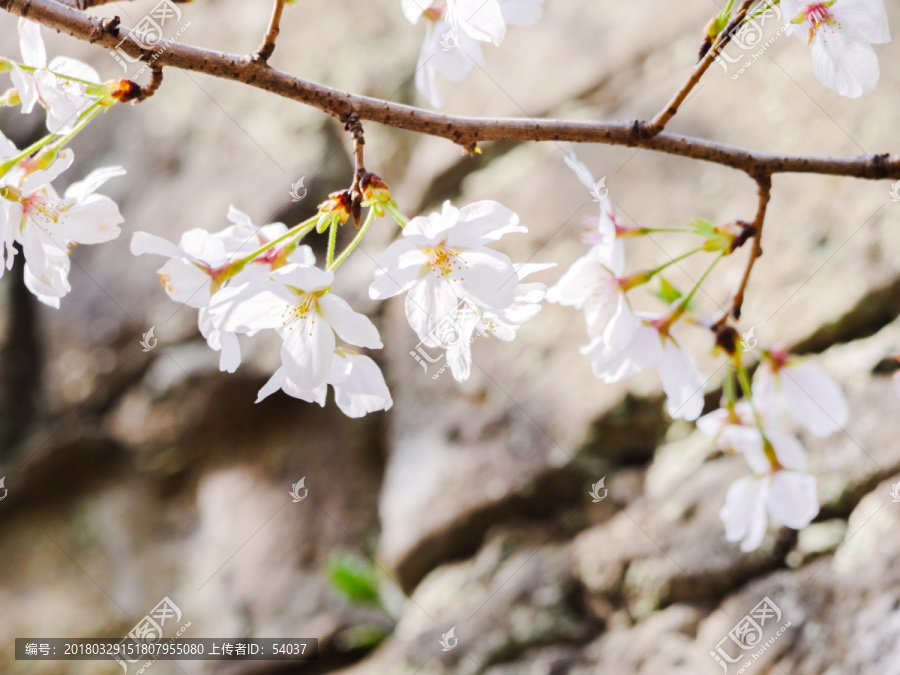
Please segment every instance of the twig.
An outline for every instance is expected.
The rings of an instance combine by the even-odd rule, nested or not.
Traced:
[[[253,58],[254,61],[265,64],[271,56],[275,48],[275,43],[280,31],[280,22],[285,4],[285,0],[275,0],[268,28],[263,41]]]
[[[753,236],[753,246],[741,281],[732,301],[731,315],[736,319],[740,318],[746,289],[756,260],[763,254],[761,243],[766,211],[771,197],[771,176],[765,174],[757,177],[758,189],[758,209],[752,225],[754,231]]]
[[[712,45],[693,69],[689,77],[668,103],[643,130],[646,134],[653,136],[662,132],[667,124],[676,114],[688,96],[712,64],[718,54],[731,40],[744,20],[751,4],[755,0],[744,0],[734,18],[718,36]]]
[[[872,179],[900,179],[900,157],[885,155],[850,157],[787,156],[754,151],[681,135],[661,133],[649,138],[641,130],[639,122],[589,122],[518,118],[486,118],[446,115],[370,97],[355,95],[296,77],[236,55],[208,50],[179,43],[167,42],[165,51],[155,53],[155,64],[199,72],[247,84],[314,107],[342,119],[353,113],[359,118],[419,133],[445,138],[468,148],[480,141],[563,141],[630,146],[715,163],[742,171],[752,176],[780,173],[810,173]],[[113,48],[118,47],[135,57],[143,56],[140,46],[132,40],[120,41],[133,32],[121,25],[112,30],[104,21],[50,0],[0,0],[0,9],[28,18],[82,40]]]
[[[360,182],[366,171],[364,164],[364,151],[365,139],[361,120],[354,114],[349,114],[344,120],[344,128],[352,134],[354,146],[355,168],[354,180],[350,190],[351,198],[351,210],[356,227],[360,227],[361,206],[363,197]]]
[[[150,66],[151,70],[151,81],[146,86],[142,86],[137,100],[140,102],[145,100],[155,94],[158,89],[161,85],[163,80],[163,72],[162,67],[154,64]]]

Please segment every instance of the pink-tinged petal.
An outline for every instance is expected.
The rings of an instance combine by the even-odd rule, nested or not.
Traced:
[[[20,41],[20,48],[23,60],[26,65],[34,67],[41,68],[47,65],[47,60],[46,51],[43,40],[40,33],[40,28],[39,24],[20,18],[18,22],[18,29]]]
[[[557,282],[547,290],[546,300],[551,303],[582,309],[586,301],[593,293],[602,274],[602,268],[589,255],[585,255],[575,261]]]
[[[505,234],[527,232],[527,228],[519,225],[519,217],[514,212],[495,201],[484,200],[463,207],[459,212],[459,220],[457,224],[448,234],[447,243],[448,247],[479,248],[498,240]]]
[[[207,306],[210,301],[210,278],[205,272],[189,261],[179,258],[171,258],[156,272],[168,296],[175,301],[197,309]]]
[[[13,64],[10,73],[13,85],[19,94],[21,101],[21,113],[27,114],[31,113],[35,105],[38,101],[38,93],[36,85],[30,73],[22,70],[17,64]]]
[[[891,41],[891,36],[887,14],[882,0],[855,0],[851,3],[847,0],[842,0],[831,7],[831,11],[842,32],[846,33],[848,39],[858,42],[878,44],[883,44]]]
[[[210,312],[216,324],[220,329],[228,332],[245,333],[255,330],[284,327],[292,318],[291,312],[298,299],[297,295],[281,285],[270,282],[250,283],[240,286],[229,285],[214,294],[209,303]]]
[[[27,176],[22,182],[22,191],[27,194],[33,193],[42,187],[46,186],[54,180],[63,172],[70,167],[74,159],[74,153],[68,148],[64,148],[59,154],[57,159],[45,170],[37,170]]]
[[[841,95],[850,98],[856,98],[875,89],[880,73],[878,58],[870,44],[852,41],[839,30],[822,29],[818,31],[811,45],[811,50],[814,72],[821,83]]]
[[[480,308],[500,311],[511,305],[515,298],[515,291],[517,280],[515,269],[508,257],[501,253],[485,248],[460,252],[458,256],[465,263],[462,269],[454,268],[448,277],[458,298],[471,298]]]
[[[308,293],[312,293],[326,289],[333,283],[334,274],[312,266],[296,265],[286,265],[271,272],[271,278],[281,284],[294,287]]]
[[[815,436],[823,437],[840,430],[846,426],[849,416],[849,409],[840,388],[836,382],[822,371],[810,365],[786,366],[779,372],[779,379],[789,414]]]
[[[525,27],[530,26],[537,22],[543,15],[543,0],[499,0],[503,19],[507,25]]]
[[[668,397],[666,405],[668,413],[671,417],[689,420],[696,420],[702,412],[704,404],[704,380],[689,352],[679,347],[671,340],[666,340],[662,357],[659,363],[659,370],[663,388]]]
[[[136,256],[147,254],[159,255],[171,258],[181,257],[185,254],[177,245],[161,237],[144,232],[138,231],[133,234],[130,246],[131,253]]]
[[[753,403],[761,417],[767,424],[778,426],[780,422],[780,403],[777,391],[777,382],[771,364],[765,359],[754,373],[752,386]]]
[[[401,9],[404,15],[411,24],[416,24],[424,12],[426,10],[430,7],[431,3],[429,0],[401,0]]]
[[[112,166],[97,169],[93,171],[81,181],[74,183],[67,188],[64,195],[66,199],[71,199],[77,201],[83,201],[93,194],[106,182],[110,179],[118,176],[125,175],[126,171],[122,166]]]
[[[439,327],[455,320],[456,308],[459,301],[449,285],[430,274],[423,278],[408,291],[405,303],[406,316],[410,325],[425,346],[430,347],[437,347],[441,346]]]
[[[381,300],[392,297],[411,288],[416,282],[417,278],[427,270],[427,257],[423,252],[404,239],[401,239],[392,243],[376,260],[376,267],[373,280],[369,288],[370,299]]]
[[[382,373],[377,365],[371,358],[360,355],[349,355],[342,358],[337,356],[335,360],[348,360],[352,366],[348,377],[342,382],[334,385],[336,404],[345,415],[352,418],[358,418],[375,411],[390,409],[393,402]]]
[[[333,293],[328,293],[319,298],[318,303],[321,314],[337,335],[347,343],[357,346],[372,349],[379,349],[383,347],[377,329],[370,319],[364,315],[353,310],[347,302]]]
[[[593,174],[585,164],[579,160],[573,151],[569,151],[563,158],[564,163],[575,173],[579,181],[589,190],[593,190],[595,182]]]
[[[726,539],[731,542],[742,540],[741,550],[745,552],[756,550],[763,540],[768,524],[766,505],[769,489],[769,478],[754,477],[740,478],[730,486],[726,494],[726,501],[719,514],[726,530]]]
[[[772,479],[771,489],[768,499],[768,511],[772,519],[794,529],[800,529],[807,526],[819,512],[819,506],[817,494],[816,480],[813,476],[803,473],[788,471],[777,471]]]
[[[281,352],[282,364],[286,370],[289,380],[301,389],[313,389],[324,383],[331,369],[335,346],[335,336],[330,326],[313,311],[305,317],[290,324],[284,332],[284,342]]]
[[[658,364],[663,352],[659,333],[653,327],[641,324],[636,330],[631,341],[625,349],[620,349],[603,341],[603,338],[597,338],[580,351],[590,357],[594,374],[609,385],[632,377],[646,369]]]

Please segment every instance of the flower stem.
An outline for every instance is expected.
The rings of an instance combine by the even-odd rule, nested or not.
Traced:
[[[267,243],[257,250],[232,264],[240,268],[253,260],[275,246],[285,241],[295,237],[297,242],[314,228],[319,215],[316,215],[298,224],[279,237]]]
[[[334,271],[344,262],[358,245],[366,233],[367,230],[374,221],[375,217],[374,209],[370,208],[365,219],[356,236],[338,258],[328,265],[328,271]]]
[[[17,164],[31,155],[35,152],[43,147],[57,137],[56,133],[47,135],[24,150],[18,155],[0,164],[0,178],[4,175]]]
[[[326,269],[330,268],[334,260],[334,255],[336,244],[336,239],[338,228],[337,221],[332,221],[329,233],[328,247],[326,261]]]
[[[392,203],[388,203],[384,205],[386,209],[396,221],[402,229],[409,222],[409,218],[400,212],[396,205]]]
[[[663,264],[643,274],[651,277],[655,276],[669,267],[703,250],[703,247],[698,247],[678,256]]]
[[[697,281],[687,296],[680,300],[678,306],[666,320],[660,325],[660,332],[665,332],[677,321],[678,321],[687,309],[689,304],[702,284],[724,255],[724,252],[720,252]]]

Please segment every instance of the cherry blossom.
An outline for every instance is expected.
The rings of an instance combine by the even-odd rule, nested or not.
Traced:
[[[891,38],[886,13],[882,0],[783,0],[782,6],[788,29],[807,41],[811,48],[814,72],[821,83],[846,97],[855,98],[874,89],[879,77],[879,63],[872,45],[890,42]]]
[[[264,329],[277,329],[284,341],[280,353],[286,377],[300,390],[314,390],[327,381],[333,365],[337,337],[354,346],[375,349],[383,347],[376,328],[367,317],[354,311],[347,302],[329,290],[335,274],[308,265],[288,264],[271,271],[265,280],[255,280],[239,285],[231,284],[214,295],[209,308],[214,322],[221,330],[238,333],[248,333]]]
[[[70,133],[79,117],[96,99],[87,93],[85,82],[100,83],[99,75],[91,66],[69,57],[55,57],[48,65],[46,51],[38,24],[21,18],[18,24],[21,54],[25,65],[35,69],[27,72],[17,64],[12,64],[11,77],[22,101],[21,113],[30,113],[37,102],[47,110],[46,125],[51,133]]]
[[[807,473],[805,452],[796,438],[767,428],[765,440],[757,428],[744,426],[730,426],[731,432],[754,475],[739,479],[728,488],[726,502],[719,514],[725,526],[727,541],[741,541],[741,551],[748,552],[757,549],[761,543],[767,529],[769,519],[795,529],[801,529],[810,523],[819,510],[815,478]]]
[[[480,43],[500,45],[505,36],[507,25],[530,26],[541,18],[543,0],[439,0],[433,3],[426,0],[401,0],[401,9],[408,20],[415,25],[423,16],[429,23],[416,68],[416,85],[420,93],[433,107],[441,107],[444,100],[436,86],[436,74],[440,74],[452,82],[461,83],[475,65],[483,67],[485,63]]]
[[[370,298],[381,300],[406,292],[406,315],[411,326],[426,346],[435,347],[442,346],[433,332],[442,321],[452,316],[461,299],[465,298],[483,311],[501,312],[515,301],[517,271],[507,256],[487,247],[506,233],[528,231],[519,224],[518,215],[496,202],[483,200],[458,209],[446,201],[441,212],[414,218],[403,228],[402,237],[391,245],[376,261],[377,268],[369,292]]]
[[[381,371],[375,362],[369,357],[340,349],[335,351],[335,356],[329,373],[325,381],[314,389],[302,389],[289,379],[285,367],[279,368],[259,391],[257,403],[280,389],[292,397],[325,406],[328,384],[335,391],[335,401],[341,411],[348,417],[357,418],[379,410],[389,410],[392,406],[393,402]]]
[[[597,337],[580,351],[590,357],[594,374],[607,383],[614,383],[630,378],[647,369],[658,366],[663,389],[667,396],[666,410],[672,418],[695,420],[700,416],[704,403],[703,391],[705,382],[692,356],[673,335],[671,328],[665,326],[664,317],[640,313],[635,313],[636,318],[641,321],[622,348],[616,342]]]
[[[758,409],[775,421],[784,411],[816,437],[824,437],[842,429],[849,420],[849,408],[838,384],[821,370],[803,361],[780,352],[764,352],[761,364],[754,376],[753,387],[753,397]]]
[[[65,148],[57,154],[22,161],[0,178],[0,230],[6,267],[11,267],[15,250],[11,244],[19,242],[25,257],[25,284],[43,303],[56,308],[70,289],[67,277],[70,267],[68,253],[72,245],[105,243],[120,235],[119,224],[124,221],[114,201],[95,192],[108,180],[126,173],[121,167],[107,167],[96,170],[83,179],[69,186],[61,198],[50,183],[71,165],[74,158],[72,151]],[[0,141],[0,154],[13,157],[19,152],[3,137]]]
[[[285,225],[276,223],[257,228],[246,214],[231,206],[227,218],[233,224],[214,234],[198,228],[186,231],[176,245],[163,238],[143,232],[135,232],[131,242],[131,250],[134,255],[153,254],[170,258],[157,273],[167,294],[174,300],[199,310],[197,326],[211,348],[221,352],[220,370],[234,372],[241,363],[241,353],[237,336],[234,332],[222,331],[209,313],[210,298],[226,283],[238,284],[265,279],[269,271],[287,263],[314,264],[315,258],[309,246],[274,246],[261,255],[249,261],[244,259],[266,244],[282,236],[287,230]]]

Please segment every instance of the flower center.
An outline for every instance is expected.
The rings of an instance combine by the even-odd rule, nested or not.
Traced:
[[[305,320],[312,314],[310,322],[310,331],[309,335],[312,336],[312,327],[316,321],[316,316],[318,312],[318,298],[323,295],[326,291],[321,291],[313,293],[307,293],[296,288],[291,288],[298,296],[297,300],[292,304],[287,305],[285,310],[282,315],[283,321],[282,325],[286,326],[288,330],[293,330],[293,326],[296,322]]]
[[[443,277],[452,277],[456,273],[460,273],[467,269],[468,265],[464,259],[458,255],[458,250],[447,247],[445,242],[441,242],[438,246],[431,248],[425,249],[427,260],[433,274],[440,278]],[[460,276],[459,281],[463,280]]]

